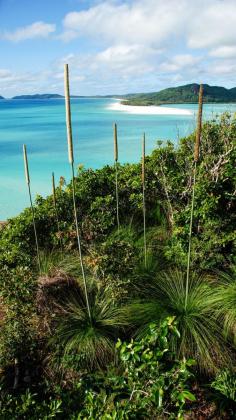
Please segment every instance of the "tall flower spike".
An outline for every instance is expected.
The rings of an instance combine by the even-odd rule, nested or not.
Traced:
[[[143,135],[142,150],[142,181],[144,185],[145,183],[145,132]]]
[[[55,186],[55,182],[54,171],[52,174],[52,185],[53,199],[54,205],[56,208],[56,193]]]
[[[25,174],[26,182],[29,186],[30,182],[30,178],[29,174],[28,161],[27,152],[26,145],[23,145],[23,150],[24,162]]]
[[[64,64],[64,78],[65,96],[66,116],[67,135],[68,149],[68,155],[69,161],[72,165],[73,161],[74,163],[73,146],[72,134],[71,115],[70,94],[69,83],[69,69],[68,64]]]
[[[117,223],[118,233],[120,228],[119,213],[119,200],[118,181],[118,141],[117,130],[117,126],[116,122],[113,126],[114,140],[114,159],[115,173],[115,177],[116,195],[116,209]]]
[[[146,234],[146,211],[145,192],[145,149],[145,133],[143,134],[142,147],[142,179],[143,197],[143,230],[144,248],[144,258],[145,268],[147,264],[147,253]]]
[[[185,303],[185,309],[187,306],[188,297],[189,289],[190,265],[191,259],[191,248],[192,236],[193,218],[194,214],[195,196],[196,175],[197,169],[197,164],[199,159],[200,145],[202,125],[202,119],[203,97],[203,86],[201,83],[199,91],[199,100],[198,115],[197,124],[196,137],[194,153],[194,164],[193,175],[192,194],[191,211],[190,215],[189,236],[188,254],[187,261],[187,271],[186,280]]]
[[[27,151],[26,145],[23,145],[23,154],[24,162],[25,174],[26,182],[28,186],[28,190],[30,202],[32,216],[34,233],[35,237],[36,250],[38,262],[39,271],[41,274],[41,263],[39,251],[38,240],[36,226],[35,220],[33,203],[32,198],[30,183],[30,179],[28,162]]]
[[[117,132],[117,124],[115,123],[113,127],[114,127],[114,159],[117,163],[118,159],[118,147]]]
[[[196,137],[194,155],[194,161],[198,163],[200,151],[201,133],[202,123],[202,117],[203,99],[203,86],[201,83],[199,91],[198,115],[197,122],[197,124]]]
[[[73,206],[74,216],[76,231],[77,241],[79,254],[81,269],[84,285],[85,295],[87,308],[89,317],[91,322],[92,322],[91,312],[90,307],[87,288],[87,283],[82,256],[81,243],[79,231],[77,211],[75,192],[75,184],[74,165],[73,144],[72,135],[71,116],[70,101],[69,78],[69,73],[68,64],[65,64],[64,69],[65,96],[66,117],[67,133],[68,147],[68,151],[69,161],[71,166],[72,180],[72,186]]]

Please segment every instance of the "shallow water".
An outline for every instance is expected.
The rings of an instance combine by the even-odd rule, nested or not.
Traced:
[[[31,181],[32,195],[38,194],[45,195],[51,192],[51,174],[53,170],[57,181],[61,175],[70,178],[70,168],[68,164],[64,100],[0,100],[0,221],[16,215],[29,204],[24,175],[24,168],[22,154],[22,147],[23,143],[27,144]],[[177,108],[191,109],[193,113],[189,116],[175,115],[135,115],[120,111],[113,111],[108,108],[113,99],[84,99],[72,99],[72,106],[73,133],[76,165],[81,163],[86,167],[97,168],[113,162],[113,135],[112,126],[113,122],[117,122],[119,139],[119,162],[134,162],[140,159],[142,134],[145,130],[147,142],[147,152],[151,152],[158,139],[165,140],[169,139],[177,143],[179,138],[188,134],[195,128],[197,105],[184,104],[173,106]],[[226,111],[236,111],[236,104],[209,104],[204,106],[204,118],[211,118],[214,113],[220,113]]]

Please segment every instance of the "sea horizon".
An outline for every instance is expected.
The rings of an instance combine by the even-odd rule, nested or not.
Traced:
[[[1,201],[0,208],[0,220],[5,220],[15,216],[28,205],[27,187],[25,183],[22,150],[22,145],[27,144],[33,198],[38,194],[44,197],[51,193],[51,172],[55,173],[57,184],[61,175],[70,181],[70,168],[68,163],[66,133],[64,98],[54,99],[4,99],[0,101],[0,149],[1,153],[0,174]],[[147,153],[151,153],[157,143],[157,140],[171,140],[177,145],[178,139],[191,133],[195,127],[197,104],[185,104],[161,105],[167,111],[163,114],[139,113],[132,113],[124,109],[112,109],[112,105],[119,100],[115,98],[99,98],[92,97],[88,98],[71,98],[72,110],[73,133],[75,152],[75,165],[81,164],[86,168],[100,168],[105,165],[113,165],[113,123],[116,122],[118,126],[119,152],[119,162],[124,163],[139,162],[141,155],[141,140],[143,132],[146,132]],[[205,120],[225,111],[236,112],[236,103],[212,104],[206,103],[202,114]],[[176,114],[168,115],[169,108],[177,110]]]

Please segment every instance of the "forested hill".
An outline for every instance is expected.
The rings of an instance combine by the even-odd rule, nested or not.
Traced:
[[[35,94],[31,95],[25,95],[15,96],[11,99],[56,99],[65,98],[61,95],[57,94]]]
[[[123,104],[134,105],[158,105],[163,104],[186,103],[197,103],[198,101],[199,84],[194,83],[182,86],[170,88],[165,89],[158,92],[146,93],[134,94],[126,95],[125,100],[123,100]],[[204,91],[204,102],[213,103],[223,103],[236,102],[236,87],[229,89],[223,87],[215,86],[210,86],[205,84],[203,85]]]

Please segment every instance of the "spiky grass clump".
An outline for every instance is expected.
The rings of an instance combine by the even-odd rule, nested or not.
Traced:
[[[216,294],[217,287],[213,280],[206,276],[200,276],[192,274],[190,278],[188,298],[186,303],[185,285],[186,279],[185,273],[179,270],[175,270],[170,272],[161,272],[152,282],[152,284],[142,286],[143,301],[130,306],[131,314],[133,311],[133,320],[139,328],[139,334],[143,334],[146,326],[149,322],[161,320],[167,316],[175,316],[180,334],[180,339],[176,336],[171,337],[171,343],[172,349],[178,357],[192,357],[196,360],[200,369],[209,372],[213,372],[223,365],[230,362],[230,354],[223,332],[223,324],[219,324],[219,319],[218,312],[221,304],[217,302]]]
[[[63,277],[70,276],[77,277],[81,275],[81,268],[79,262],[79,255],[76,251],[68,253],[64,252],[56,251],[49,252],[41,252],[40,255],[41,264],[41,268],[40,277],[52,277],[65,276]]]
[[[36,300],[36,305],[39,316],[39,320],[40,330],[43,335],[51,334],[52,329],[55,322],[55,316],[59,314],[63,311],[63,305],[68,296],[72,292],[78,292],[80,287],[77,279],[81,277],[81,267],[79,261],[79,256],[77,252],[68,254],[65,253],[52,251],[52,252],[40,254],[41,262],[41,271],[37,281]]]
[[[232,275],[225,273],[219,273],[219,286],[217,292],[217,297],[216,297],[218,304],[219,308],[218,313],[219,317],[219,321],[224,325],[224,332],[226,337],[231,339],[236,347],[236,274]]]
[[[116,306],[110,298],[107,290],[102,290],[90,279],[88,287],[88,294],[91,306],[91,319],[88,313],[84,292],[80,293],[74,293],[70,295],[64,307],[64,311],[58,320],[58,324],[53,342],[61,345],[63,349],[63,356],[67,356],[75,353],[81,356],[82,365],[89,369],[105,367],[107,363],[113,359],[115,354],[115,343],[118,338],[123,332],[128,325],[128,321],[126,315],[125,310]]]

